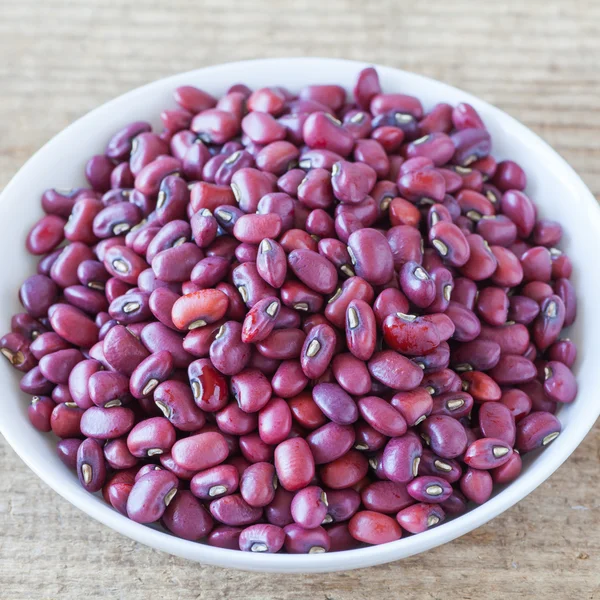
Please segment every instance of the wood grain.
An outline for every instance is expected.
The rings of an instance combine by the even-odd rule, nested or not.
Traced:
[[[422,73],[463,88],[501,107],[540,134],[572,164],[596,195],[600,196],[600,3],[594,0],[466,1],[430,0],[426,2],[337,0],[310,2],[306,0],[187,0],[122,2],[117,0],[0,0],[0,186],[4,185],[31,154],[65,126],[100,103],[141,84],[172,73],[226,61],[267,56],[328,56],[373,61]],[[128,540],[89,518],[55,494],[31,473],[2,439],[0,449],[0,599],[36,599],[115,598],[131,600],[163,597],[203,600],[247,600],[313,598],[317,600],[350,600],[371,598],[444,599],[566,598],[580,600],[600,598],[600,515],[598,473],[600,430],[598,426],[559,471],[525,500],[489,524],[456,541],[422,555],[382,567],[318,576],[262,575],[205,567],[157,552]]]

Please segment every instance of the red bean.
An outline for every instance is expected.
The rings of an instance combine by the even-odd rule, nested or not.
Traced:
[[[467,499],[478,504],[481,504],[488,500],[491,494],[493,483],[491,475],[488,471],[471,468],[468,468],[466,472],[460,480],[460,489]]]
[[[520,454],[550,443],[560,432],[557,403],[574,401],[578,386],[571,369],[576,357],[576,345],[558,336],[576,319],[577,303],[570,259],[555,247],[563,238],[560,223],[538,218],[535,205],[524,192],[528,179],[519,164],[491,156],[491,137],[477,111],[468,104],[437,104],[425,115],[420,100],[405,94],[383,92],[374,68],[360,71],[351,104],[340,85],[308,85],[296,96],[280,86],[253,90],[234,84],[220,100],[190,85],[175,89],[176,108],[160,113],[164,131],[154,135],[148,122],[129,123],[111,137],[104,153],[90,158],[85,169],[90,187],[61,192],[47,189],[40,199],[46,215],[31,229],[25,245],[40,256],[36,274],[25,281],[18,294],[26,311],[11,318],[11,332],[0,340],[1,353],[24,375],[19,388],[34,397],[27,411],[33,427],[62,437],[56,449],[87,490],[102,490],[106,503],[140,523],[159,521],[177,537],[250,552],[324,552],[399,539],[403,531],[418,533],[491,497],[493,483],[510,483],[522,470]]]
[[[419,503],[408,507],[398,512],[396,519],[402,528],[411,533],[420,533],[440,523],[445,519],[445,512],[439,505],[423,503]]]
[[[348,525],[349,531],[353,538],[360,541],[371,544],[380,544],[398,540],[402,534],[401,529],[397,522],[392,518],[377,512],[367,510],[358,512],[353,516]]]
[[[367,473],[369,464],[366,457],[361,453],[355,450],[349,450],[346,454],[335,460],[324,465],[320,469],[320,475],[321,479],[326,486],[337,490],[350,488],[357,484]]]
[[[275,467],[279,481],[284,488],[289,491],[296,491],[307,486],[314,476],[315,472],[315,465],[313,457],[309,447],[306,441],[300,438],[292,438],[282,442],[275,448]]]
[[[423,379],[423,372],[419,367],[397,352],[390,350],[375,353],[368,364],[369,371],[373,377],[385,385],[399,391],[408,391],[417,387]]]

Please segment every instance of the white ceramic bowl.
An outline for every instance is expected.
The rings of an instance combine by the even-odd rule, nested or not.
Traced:
[[[0,363],[3,392],[0,431],[26,464],[55,491],[97,520],[146,545],[202,563],[260,571],[297,572],[317,572],[352,569],[396,560],[430,549],[475,529],[515,504],[542,483],[567,459],[591,428],[600,411],[597,395],[600,384],[599,354],[600,318],[596,303],[600,297],[600,281],[596,274],[600,245],[600,211],[594,197],[567,163],[534,133],[503,112],[458,89],[418,75],[383,66],[377,67],[384,91],[410,93],[420,98],[426,109],[438,102],[468,102],[478,110],[492,134],[494,156],[499,159],[512,158],[522,165],[528,176],[527,192],[537,204],[541,215],[560,221],[566,231],[561,247],[569,254],[575,266],[573,280],[578,292],[579,317],[569,336],[577,342],[580,351],[576,369],[580,393],[575,403],[562,407],[558,415],[564,431],[546,450],[525,456],[523,474],[482,506],[424,533],[384,545],[337,553],[313,555],[263,555],[220,549],[179,539],[156,529],[138,524],[111,509],[100,497],[92,496],[82,489],[75,474],[62,465],[55,452],[56,439],[33,430],[27,416],[28,398],[18,390],[19,374],[4,361]],[[280,84],[294,90],[311,83],[338,83],[351,90],[358,72],[366,65],[356,62],[330,59],[302,58],[257,60],[209,67],[160,80],[128,93],[90,112],[52,139],[26,163],[0,195],[0,253],[4,258],[1,265],[0,328],[8,331],[11,314],[21,311],[16,292],[24,279],[35,270],[36,261],[26,253],[24,242],[28,229],[42,215],[39,198],[46,187],[69,188],[84,184],[84,163],[91,154],[102,152],[111,134],[129,121],[146,120],[159,125],[158,115],[164,107],[173,105],[172,90],[182,84],[194,84],[218,96],[232,84],[241,81],[253,88]]]

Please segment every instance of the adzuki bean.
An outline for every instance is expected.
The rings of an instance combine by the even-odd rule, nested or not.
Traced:
[[[564,233],[558,222],[539,218],[522,167],[512,160],[495,161],[487,125],[471,105],[439,103],[426,112],[417,97],[383,92],[375,68],[361,70],[351,97],[339,85],[307,85],[297,94],[276,86],[253,90],[237,83],[218,99],[191,85],[173,90],[177,108],[161,112],[162,134],[143,121],[128,123],[84,167],[89,186],[68,191],[46,190],[40,199],[45,215],[31,227],[24,244],[39,259],[37,273],[26,279],[18,293],[24,312],[12,317],[10,332],[0,339],[0,352],[23,376],[19,388],[32,397],[27,412],[33,428],[58,435],[57,453],[89,492],[102,491],[106,503],[138,523],[159,523],[174,535],[218,547],[253,552],[319,553],[393,541],[428,529],[490,497],[493,485],[512,482],[522,471],[521,454],[549,445],[562,431],[556,407],[576,400],[576,344],[560,335],[577,317],[571,260],[557,248]]]

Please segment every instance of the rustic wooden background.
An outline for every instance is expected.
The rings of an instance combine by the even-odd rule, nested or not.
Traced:
[[[254,57],[314,55],[366,60],[416,71],[457,85],[499,106],[539,133],[573,165],[595,194],[600,197],[600,11],[598,0],[411,1],[397,0],[329,0],[325,3],[305,0],[122,0],[0,0],[0,187],[4,185],[31,154],[56,133],[90,109],[123,92],[160,77],[209,64]],[[87,517],[41,483],[0,438],[0,598],[9,600],[102,597],[132,600],[165,597],[185,599],[246,600],[313,598],[317,600],[359,600],[365,598],[473,599],[550,598],[581,600],[600,598],[600,514],[598,472],[600,429],[598,425],[571,458],[550,480],[511,510],[469,535],[425,554],[385,566],[344,573],[311,576],[261,575],[200,566],[144,547],[125,538]]]

